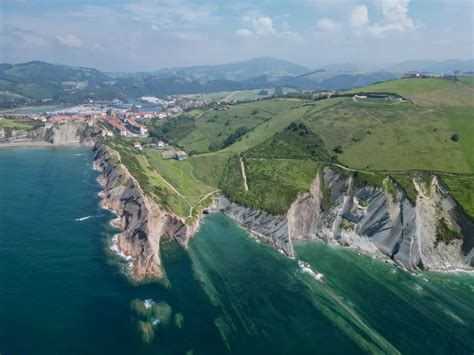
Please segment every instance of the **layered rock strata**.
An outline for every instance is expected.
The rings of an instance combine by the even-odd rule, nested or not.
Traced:
[[[321,239],[327,242],[354,247],[362,252],[377,256],[385,255],[409,270],[421,269],[440,270],[461,269],[472,270],[474,265],[474,222],[464,215],[441,181],[435,177],[429,182],[414,181],[417,192],[416,204],[409,200],[404,190],[392,181],[384,180],[384,186],[374,187],[355,181],[352,174],[345,174],[326,167],[313,181],[308,192],[299,196],[286,215],[274,216],[268,213],[241,206],[226,199],[221,199],[221,210],[256,236],[282,250],[289,256],[295,256],[292,241],[299,239]],[[456,239],[449,242],[437,241],[437,227],[441,219],[452,229],[460,233],[463,239]],[[391,184],[392,188],[390,192],[386,185]]]
[[[103,189],[101,194],[103,207],[110,210],[118,216],[115,225],[123,230],[118,236],[117,247],[120,253],[131,258],[131,276],[136,280],[140,281],[153,278],[164,278],[164,272],[161,265],[160,254],[160,240],[164,235],[174,238],[185,248],[190,238],[197,231],[199,220],[192,225],[187,225],[183,219],[163,209],[149,197],[145,195],[138,183],[121,162],[119,154],[99,141],[95,146],[94,166],[100,173],[99,181]]]

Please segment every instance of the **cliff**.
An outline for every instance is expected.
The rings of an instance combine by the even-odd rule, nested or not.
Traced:
[[[329,243],[337,243],[343,246],[352,246],[362,252],[377,256],[386,255],[409,270],[417,268],[433,270],[466,269],[471,270],[474,265],[474,222],[465,216],[440,180],[434,176],[431,181],[414,180],[417,193],[416,203],[411,202],[402,188],[388,178],[384,180],[382,186],[375,187],[358,181],[352,173],[342,173],[326,167],[313,181],[308,192],[298,197],[286,215],[275,216],[263,211],[257,211],[226,200],[221,203],[221,210],[255,235],[281,249],[289,256],[295,256],[292,241],[299,239],[321,239]],[[439,233],[440,223],[456,237],[448,241],[440,240]]]
[[[283,251],[287,256],[295,257],[295,254],[291,240],[288,233],[288,219],[286,215],[278,215],[276,216],[264,211],[259,210],[255,210],[249,207],[245,207],[230,201],[222,195],[219,202],[219,209],[236,222],[258,238],[270,244]]]
[[[7,130],[1,127],[0,128],[0,144],[15,144],[30,143],[58,145],[74,145],[93,146],[95,138],[102,133],[99,129],[84,122],[66,122],[62,123],[57,123],[50,126],[46,126],[31,130]]]
[[[101,173],[99,181],[103,189],[101,194],[103,207],[110,210],[118,216],[114,224],[123,230],[118,236],[117,247],[120,253],[131,258],[130,274],[135,280],[140,281],[155,278],[164,278],[164,272],[161,266],[160,255],[160,237],[167,236],[175,238],[182,246],[186,247],[190,237],[195,234],[198,227],[198,222],[191,226],[185,224],[184,220],[163,209],[149,197],[145,195],[138,183],[121,162],[119,154],[104,144],[99,140],[94,147],[95,154],[94,159],[94,166]]]

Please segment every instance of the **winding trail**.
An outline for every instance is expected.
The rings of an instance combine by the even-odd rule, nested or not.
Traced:
[[[244,189],[247,193],[248,190],[248,187],[247,180],[246,176],[244,163],[242,157],[240,157],[240,161],[242,177],[244,182]]]
[[[197,205],[210,196],[220,191],[216,190],[209,193],[203,196],[198,202],[193,205],[189,201],[186,196],[182,195],[175,187],[160,174],[154,169],[152,169],[154,174],[158,176],[161,180],[165,182],[172,191],[180,197],[188,204],[190,208],[189,212],[188,217],[191,218],[194,209]],[[146,163],[150,166],[151,166],[146,156],[147,155],[143,155],[144,158]]]
[[[192,217],[192,213],[194,208],[195,207],[201,203],[204,200],[210,196],[214,194],[219,192],[221,190],[216,190],[207,194],[203,197],[195,204],[191,207],[189,213],[188,217]]]
[[[189,205],[190,206],[192,206],[186,198],[186,197],[176,190],[176,188],[161,175],[154,169],[152,169],[154,174],[158,176],[161,179],[169,186],[171,190],[186,201]],[[147,158],[146,155],[143,155],[144,161],[145,159],[146,164],[152,167]]]

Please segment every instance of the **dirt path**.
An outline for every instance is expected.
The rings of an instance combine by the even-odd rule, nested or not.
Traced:
[[[173,192],[183,199],[189,206],[190,208],[189,212],[188,217],[192,217],[192,213],[195,207],[204,200],[208,197],[220,191],[216,190],[209,193],[203,196],[198,202],[193,205],[191,204],[187,198],[183,195],[169,182],[160,174],[154,169],[153,168],[153,173],[158,176],[161,180],[165,182]],[[143,156],[144,158],[146,163],[150,166],[151,166],[148,161],[146,156],[144,154]]]
[[[231,98],[235,95],[239,93],[240,93],[240,91],[236,91],[234,92],[233,92],[224,98],[222,101],[226,102],[230,101]]]
[[[248,187],[247,180],[246,176],[244,163],[242,157],[240,157],[240,161],[242,177],[244,181],[244,189],[247,193],[248,190]]]
[[[191,207],[189,213],[188,217],[192,218],[192,214],[194,207],[195,207],[204,200],[210,196],[220,191],[218,189],[207,194],[203,197],[195,204]]]

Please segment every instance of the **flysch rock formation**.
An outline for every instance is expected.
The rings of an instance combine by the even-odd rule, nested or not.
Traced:
[[[291,240],[288,234],[288,220],[286,215],[273,215],[265,211],[257,210],[248,207],[242,206],[229,200],[225,197],[221,195],[219,203],[219,209],[241,226],[247,230],[256,237],[273,245],[278,249],[283,251],[287,256],[294,257],[295,254]]]
[[[0,128],[0,144],[5,143],[26,143],[37,142],[48,143],[52,145],[74,145],[93,146],[96,137],[102,133],[97,127],[88,125],[86,122],[64,122],[54,124],[48,127],[42,127],[32,130],[7,130],[1,127]]]
[[[292,241],[299,239],[321,239],[327,242],[354,247],[360,251],[375,256],[388,256],[408,270],[419,268],[429,270],[474,269],[474,222],[464,215],[451,196],[447,188],[435,177],[427,184],[415,181],[417,192],[417,200],[415,204],[409,200],[404,190],[395,184],[395,192],[389,193],[382,187],[373,187],[355,182],[351,174],[340,173],[326,167],[313,181],[308,192],[299,196],[286,215],[274,216],[266,212],[253,210],[222,198],[220,209],[239,224],[256,236],[283,250],[289,256],[295,256]],[[451,228],[460,232],[464,238],[452,241],[448,244],[442,242],[436,243],[436,227],[442,217]]]
[[[183,219],[163,209],[144,193],[136,180],[120,162],[120,155],[99,140],[94,147],[95,153],[94,162],[95,169],[100,172],[99,181],[103,189],[101,194],[103,207],[111,211],[117,215],[117,221],[113,224],[122,230],[118,236],[117,247],[120,253],[131,259],[130,274],[134,280],[141,281],[157,278],[164,278],[164,272],[161,266],[160,253],[160,239],[164,236],[173,237],[185,248],[190,238],[198,230],[199,220],[192,225],[187,225]]]

